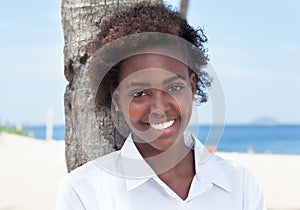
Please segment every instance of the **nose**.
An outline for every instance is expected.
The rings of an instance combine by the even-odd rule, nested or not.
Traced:
[[[156,89],[156,90],[153,91],[150,100],[151,100],[150,104],[151,102],[150,112],[152,117],[159,118],[165,118],[166,113],[168,112],[171,106],[172,97],[167,93],[165,91]]]
[[[161,120],[165,120],[167,119],[166,114],[165,112],[160,109],[153,109],[152,111],[151,109],[150,116],[150,122],[154,121],[158,119]]]

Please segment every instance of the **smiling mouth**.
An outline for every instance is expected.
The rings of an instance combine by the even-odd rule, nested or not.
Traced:
[[[160,123],[150,123],[150,126],[155,129],[158,130],[162,130],[170,127],[174,124],[175,120],[169,120],[171,121]]]

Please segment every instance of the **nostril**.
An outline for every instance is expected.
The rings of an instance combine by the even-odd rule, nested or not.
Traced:
[[[151,110],[150,116],[149,118],[150,122],[155,122],[155,120],[160,119],[167,119],[166,115],[164,111],[160,109],[153,109],[155,110]]]
[[[155,117],[156,118],[165,118],[165,115],[164,114],[152,113],[151,112],[151,116]]]

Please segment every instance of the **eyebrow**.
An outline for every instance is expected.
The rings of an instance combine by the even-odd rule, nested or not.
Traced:
[[[182,77],[183,76],[177,75],[172,77],[171,77],[163,81],[163,84],[167,84],[179,79],[184,80],[186,79]]]
[[[130,84],[126,85],[126,88],[135,87],[133,86],[140,87],[150,87],[151,85],[150,83],[144,82],[131,82]],[[173,76],[163,81],[163,83],[164,85],[170,83],[179,79],[185,80],[186,79],[179,75],[175,75],[177,76]]]
[[[133,82],[129,84],[125,87],[127,88],[134,87],[132,86],[143,87],[150,87],[151,86],[150,83],[144,82]]]

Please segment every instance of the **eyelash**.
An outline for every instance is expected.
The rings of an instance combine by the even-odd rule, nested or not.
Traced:
[[[138,91],[133,91],[128,95],[131,97],[137,98],[140,97],[148,95],[147,94],[145,90],[136,90]]]
[[[130,97],[137,98],[149,95],[149,92],[148,94],[146,89],[144,90],[140,90],[132,91],[129,95]],[[174,84],[176,85],[172,85],[166,89],[166,92],[170,92],[172,93],[182,91],[180,90],[184,89],[184,85],[178,84]]]
[[[169,87],[167,89],[168,92],[177,92],[181,91],[184,87],[184,85],[178,84],[174,84],[176,85],[172,85]]]

